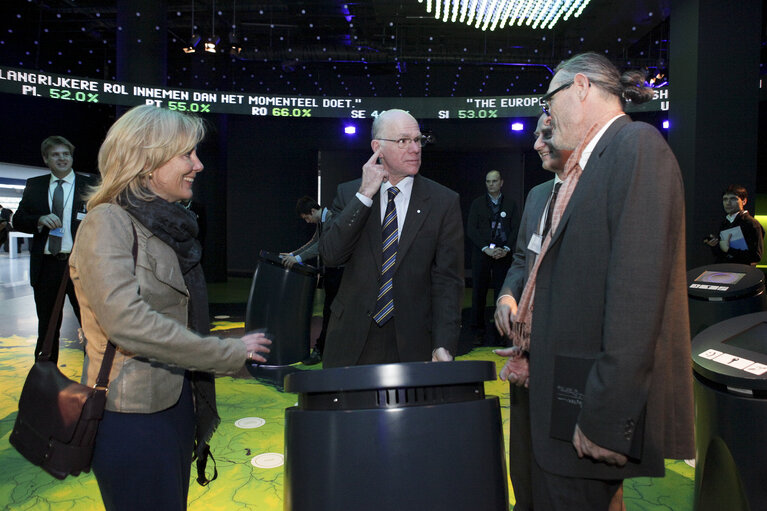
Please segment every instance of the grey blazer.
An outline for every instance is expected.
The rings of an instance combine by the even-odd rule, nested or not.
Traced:
[[[86,341],[86,355],[83,371],[83,384],[94,385],[109,338],[118,347],[110,375],[107,409],[120,412],[151,413],[166,409],[176,403],[181,392],[185,369],[219,373],[233,373],[243,366],[247,357],[245,345],[237,338],[202,337],[187,329],[188,294],[175,252],[119,206],[112,204],[102,204],[87,213],[79,228],[69,261],[72,279],[81,309],[81,319]],[[135,268],[132,254],[133,236],[131,221],[135,225],[138,244],[138,254]]]
[[[680,169],[668,145],[655,128],[624,116],[614,122],[598,142],[553,236],[549,250],[543,257],[537,276],[530,349],[530,402],[533,450],[537,462],[547,471],[565,476],[605,479],[664,475],[664,458],[690,458],[694,456],[693,411],[690,338],[686,287],[684,195]],[[593,359],[578,423],[586,436],[596,444],[623,453],[629,453],[634,442],[640,446],[640,455],[621,468],[578,458],[571,442],[550,438],[552,398],[556,355]]]
[[[401,229],[394,276],[395,325],[401,362],[430,360],[434,349],[444,346],[455,356],[460,332],[460,310],[464,284],[463,276],[464,260],[463,228],[458,193],[416,174],[405,222]],[[355,195],[361,180],[340,184],[332,208],[335,216],[330,228],[320,239],[320,255],[328,266],[346,265],[338,294],[331,305],[332,313],[328,328],[323,362],[325,367],[355,365],[364,347],[374,312],[381,270],[381,230],[379,193],[374,196],[372,207],[366,207]]]
[[[513,296],[518,303],[537,254],[527,248],[533,234],[538,231],[540,220],[553,188],[554,179],[548,181],[533,187],[527,195],[514,251],[512,263],[508,271],[500,293],[502,295],[507,294]]]

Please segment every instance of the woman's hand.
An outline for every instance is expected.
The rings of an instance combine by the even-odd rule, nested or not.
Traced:
[[[244,336],[241,340],[245,344],[247,352],[247,360],[263,363],[266,363],[266,358],[259,353],[270,353],[268,346],[272,344],[272,341],[265,337],[264,333],[252,333]]]

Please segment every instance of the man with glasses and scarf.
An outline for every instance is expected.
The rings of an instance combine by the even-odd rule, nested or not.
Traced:
[[[625,478],[643,476],[659,477],[664,474],[664,458],[691,458],[694,451],[690,338],[687,308],[683,192],[681,174],[675,158],[662,136],[650,125],[633,121],[622,111],[626,101],[642,102],[653,96],[639,73],[620,73],[604,56],[583,53],[559,65],[541,104],[551,118],[553,147],[573,152],[566,163],[549,230],[542,238],[508,330],[516,349],[500,376],[504,378],[518,369],[521,357],[529,360],[532,492],[534,508],[552,510],[606,510]]]
[[[458,194],[419,174],[422,147],[428,140],[421,132],[417,121],[405,111],[393,109],[380,114],[373,123],[371,147],[374,153],[363,166],[361,179],[339,185],[331,210],[334,214],[332,224],[320,240],[320,255],[328,266],[346,266],[339,290],[332,305],[323,360],[324,367],[418,361],[449,361],[455,356],[460,330],[460,310],[464,287],[463,272],[463,228]]]

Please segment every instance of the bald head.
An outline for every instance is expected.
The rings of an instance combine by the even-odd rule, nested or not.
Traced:
[[[413,176],[418,173],[421,162],[420,128],[416,119],[404,110],[396,109],[390,109],[380,114],[373,122],[371,148],[376,153],[390,183],[394,185],[407,176]]]
[[[414,117],[404,110],[398,109],[390,109],[383,112],[376,117],[373,123],[371,133],[372,131],[372,139],[375,139],[385,135],[381,135],[388,125],[399,120],[405,122],[410,121],[413,123],[418,124]]]

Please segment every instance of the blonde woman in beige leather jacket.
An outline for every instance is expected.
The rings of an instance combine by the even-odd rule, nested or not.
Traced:
[[[206,290],[199,259],[201,254],[195,216],[176,202],[191,199],[193,179],[203,168],[195,149],[205,132],[201,119],[150,106],[139,106],[130,110],[112,125],[98,155],[102,182],[90,196],[86,218],[82,221],[69,262],[74,286],[81,305],[82,324],[86,340],[86,356],[83,371],[83,382],[93,386],[109,339],[118,347],[111,371],[105,416],[100,425],[92,465],[106,509],[185,509],[192,458],[198,458],[198,482],[206,483],[204,463],[210,453],[207,444],[219,420],[216,410],[213,374],[231,373],[240,369],[248,359],[264,363],[270,341],[261,334],[246,335],[243,339],[210,337]],[[134,261],[134,242],[138,250]]]

